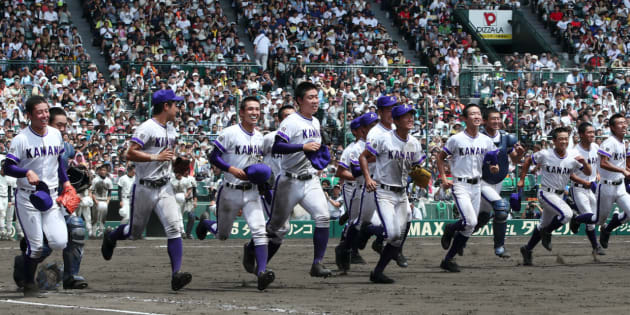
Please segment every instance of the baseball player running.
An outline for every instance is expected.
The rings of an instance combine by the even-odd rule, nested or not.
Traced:
[[[587,122],[583,122],[578,127],[578,133],[581,141],[575,147],[579,155],[585,158],[593,171],[590,175],[586,175],[581,171],[571,174],[570,178],[574,182],[570,192],[579,215],[592,214],[584,216],[591,218],[597,206],[597,198],[595,194],[598,187],[598,183],[599,147],[595,142],[595,131],[593,126]],[[586,225],[586,234],[592,246],[592,251],[594,255],[605,255],[605,251],[598,243],[595,230],[595,224],[591,223]],[[570,228],[573,233],[578,233],[580,224],[576,218],[580,216],[572,216],[570,223]]]
[[[476,225],[480,206],[482,165],[487,162],[491,164],[490,170],[496,174],[499,170],[498,161],[496,156],[498,151],[492,151],[497,148],[489,137],[479,132],[479,127],[483,121],[479,106],[471,103],[464,108],[462,115],[467,128],[448,139],[442,151],[438,154],[437,163],[444,189],[452,188],[454,199],[462,218],[455,223],[445,225],[441,242],[444,249],[449,249],[440,266],[441,268],[450,272],[459,272],[460,270],[454,258],[455,254],[466,245],[467,240],[471,236]],[[447,179],[445,159],[450,156],[449,164],[454,180]]]
[[[101,250],[102,255],[105,260],[111,260],[118,239],[140,239],[153,210],[164,227],[167,239],[167,249],[171,264],[172,273],[171,288],[176,291],[181,289],[191,282],[193,276],[189,273],[180,271],[182,260],[183,248],[181,234],[181,219],[169,177],[171,173],[172,163],[174,159],[174,149],[177,143],[175,127],[168,123],[174,121],[179,110],[178,105],[184,98],[176,96],[172,90],[159,90],[152,94],[153,117],[140,125],[132,136],[126,155],[128,161],[135,162],[136,166],[136,180],[132,189],[130,208],[130,224],[122,224],[112,231],[108,230],[104,235]]]
[[[366,188],[361,195],[361,199],[360,203],[361,207],[359,220],[360,224],[360,230],[358,244],[359,249],[365,248],[368,240],[372,235],[376,235],[376,240],[372,243],[372,247],[376,252],[380,254],[383,248],[382,241],[384,233],[384,228],[375,212],[376,208],[375,200],[368,195],[363,198]],[[376,100],[377,112],[381,121],[370,129],[366,136],[366,144],[370,143],[382,134],[388,134],[391,130],[393,125],[392,108],[397,104],[397,100],[395,96],[381,96]],[[405,230],[400,248],[395,258],[397,265],[404,268],[408,266],[407,260],[403,253],[403,246],[407,236],[410,225],[411,212],[409,212],[409,218]],[[370,173],[374,175],[376,166],[373,161],[368,160],[370,167]]]
[[[192,208],[195,188],[195,180],[187,176],[187,174],[175,172],[174,177],[171,181],[175,194],[175,196],[180,212],[181,220],[182,224],[179,228],[185,232],[182,236],[188,239],[192,239],[192,231],[195,221],[194,208]],[[183,218],[185,214],[187,221],[186,227],[183,224]]]
[[[9,184],[10,177],[5,175],[0,169],[0,240],[10,239],[11,224],[12,218],[10,219],[8,218],[10,203],[10,193],[11,195]],[[3,153],[0,156],[0,162],[3,163],[6,157]]]
[[[393,108],[392,115],[397,129],[386,134],[379,135],[366,144],[366,150],[358,157],[365,182],[368,197],[374,197],[378,215],[383,225],[385,237],[387,243],[381,253],[380,258],[375,268],[370,275],[370,280],[375,283],[392,283],[395,281],[383,273],[384,269],[391,260],[396,258],[404,239],[404,235],[407,231],[407,223],[410,212],[408,198],[406,191],[408,173],[412,166],[422,163],[426,157],[418,140],[409,135],[409,131],[414,128],[414,117],[415,111],[411,105],[399,105]],[[372,178],[368,164],[368,159],[374,159],[376,167]]]
[[[539,151],[533,154],[525,160],[521,170],[520,179],[517,184],[518,189],[522,189],[524,185],[524,179],[532,163],[540,167],[541,184],[538,193],[538,198],[543,208],[543,212],[538,225],[534,230],[529,242],[520,249],[523,259],[523,264],[527,266],[532,265],[532,251],[541,239],[543,246],[551,252],[551,233],[569,221],[573,215],[571,208],[563,199],[564,190],[572,174],[580,170],[587,176],[591,176],[592,170],[586,159],[578,154],[576,150],[567,150],[571,130],[562,126],[551,131],[551,135],[554,147]]]
[[[233,223],[240,209],[252,233],[252,239],[246,247],[245,256],[253,252],[257,267],[252,264],[245,266],[248,272],[255,273],[258,279],[258,290],[264,290],[275,278],[275,274],[266,268],[268,256],[268,240],[265,228],[265,220],[261,198],[256,185],[251,182],[247,174],[247,167],[258,167],[257,163],[262,159],[263,145],[263,135],[254,128],[260,116],[260,103],[255,96],[250,96],[243,99],[240,109],[241,124],[231,126],[223,130],[214,142],[214,147],[208,161],[225,172],[224,183],[219,189],[217,199],[217,221],[202,220],[197,228],[196,235],[203,240],[209,230],[221,240],[226,240],[230,235]]]
[[[107,166],[102,165],[97,168],[97,176],[94,177],[92,181],[92,185],[90,189],[95,211],[96,219],[92,237],[97,237],[97,231],[105,231],[105,221],[109,203],[111,196],[111,191],[113,188],[113,184],[108,174]]]
[[[26,114],[31,123],[28,128],[23,129],[12,141],[4,166],[4,174],[17,178],[16,199],[15,203],[17,216],[24,233],[26,245],[26,249],[23,253],[23,265],[24,297],[31,297],[39,296],[39,290],[35,282],[35,274],[38,264],[50,255],[52,249],[65,249],[68,238],[68,232],[63,212],[54,201],[57,196],[57,189],[61,183],[64,190],[72,188],[61,160],[64,149],[64,142],[60,131],[48,125],[50,116],[48,103],[45,98],[38,96],[33,96],[26,100],[25,108]],[[47,243],[43,242],[46,236]]]
[[[630,219],[630,196],[627,192],[624,186],[624,178],[630,177],[630,152],[628,152],[624,138],[628,126],[624,117],[620,114],[614,114],[609,120],[611,136],[602,143],[598,151],[600,165],[599,169],[600,177],[600,184],[596,192],[597,196],[597,210],[594,214],[587,213],[579,215],[576,220],[580,223],[592,223],[600,225],[600,243],[603,248],[607,248],[611,232],[622,224]],[[615,201],[623,213],[614,213],[610,222],[606,225],[605,223]]]
[[[130,204],[132,189],[133,185],[135,181],[135,164],[129,164],[127,168],[127,173],[121,177],[118,182],[118,194],[120,201],[120,205],[119,214],[121,217],[121,224],[126,224],[129,222],[130,210]]]
[[[514,163],[518,163],[525,150],[517,141],[516,137],[501,130],[502,121],[500,112],[494,108],[489,108],[484,113],[485,130],[481,132],[489,137],[501,152],[498,158],[504,160],[499,163],[500,169],[497,174],[488,174],[492,179],[482,176],[481,189],[481,200],[479,213],[475,230],[480,229],[488,223],[491,217],[493,217],[493,224],[494,246],[495,255],[502,258],[508,258],[512,255],[504,248],[507,225],[507,221],[509,210],[509,203],[501,197],[502,182],[509,170],[509,163],[507,159],[508,154]]]
[[[290,216],[296,204],[300,204],[309,213],[315,222],[315,230],[313,235],[314,251],[314,257],[310,273],[314,277],[328,277],[332,273],[322,263],[329,237],[329,217],[327,201],[315,168],[306,156],[311,152],[316,153],[322,145],[319,120],[313,116],[319,108],[319,101],[317,88],[312,82],[302,82],[295,88],[295,100],[299,107],[299,111],[286,117],[280,124],[272,150],[272,154],[283,154],[281,165],[281,173],[277,176],[274,186],[274,197],[271,214],[267,226],[267,230],[272,239],[273,247],[269,247],[269,256],[272,257],[279,248],[284,237],[288,231],[286,223]]]
[[[356,141],[346,146],[341,155],[336,172],[336,176],[343,179],[342,195],[344,206],[349,217],[349,223],[345,225],[340,242],[335,248],[335,260],[339,269],[344,272],[350,269],[352,247],[350,241],[357,238],[354,236],[358,233],[358,229],[354,227],[355,221],[358,216],[358,211],[353,211],[353,207],[358,210],[358,205],[352,203],[356,192],[357,178],[359,174],[353,171],[351,167],[352,163],[351,160],[358,160],[358,155],[355,149],[360,146],[359,142],[363,141],[364,135],[359,131],[360,125],[360,118],[358,117],[351,121],[350,126],[351,131]],[[362,260],[357,250],[355,255]]]

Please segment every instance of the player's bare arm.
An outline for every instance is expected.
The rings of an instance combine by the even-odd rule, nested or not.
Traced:
[[[337,168],[335,176],[341,178],[345,180],[352,181],[356,180],[356,179],[348,169],[340,165]]]
[[[375,160],[375,156],[370,152],[368,150],[364,150],[364,152],[360,155],[359,160],[360,165],[365,181],[366,189],[371,192],[376,190],[376,186],[377,186],[376,182],[372,179],[370,173],[369,174],[368,164],[370,159]]]
[[[447,152],[442,151],[438,154],[437,158],[437,162],[438,170],[439,171],[442,182],[442,187],[445,189],[451,188],[453,186],[453,182],[446,177],[446,162],[445,160],[447,156]]]
[[[524,186],[524,181],[532,162],[532,161],[531,157],[528,157],[524,162],[521,168],[521,170],[519,178],[520,178],[517,184],[517,188],[521,190]]]
[[[614,172],[623,173],[625,177],[630,177],[630,170],[627,168],[623,169],[615,166],[611,164],[608,157],[604,155],[600,155],[600,167],[608,171]]]
[[[584,166],[582,171],[585,175],[590,176],[592,173],[592,169],[590,165],[586,160],[585,158],[580,155],[577,155],[574,159]]]

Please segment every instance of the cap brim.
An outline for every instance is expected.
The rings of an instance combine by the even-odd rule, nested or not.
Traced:
[[[408,113],[413,111],[415,114],[415,109],[411,108],[407,108],[409,109],[405,109],[402,113],[398,113],[397,115],[393,115],[393,113],[392,112],[392,117],[395,119],[397,119],[403,116]]]

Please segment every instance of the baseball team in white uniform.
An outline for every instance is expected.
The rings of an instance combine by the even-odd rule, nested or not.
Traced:
[[[200,240],[210,232],[222,241],[229,238],[235,218],[242,213],[252,233],[251,241],[244,245],[243,264],[246,270],[257,277],[259,290],[264,290],[275,280],[275,273],[266,267],[289,230],[288,224],[293,208],[298,204],[308,211],[315,222],[313,237],[314,255],[310,271],[312,277],[329,277],[333,272],[323,265],[329,234],[329,215],[325,195],[320,183],[318,159],[328,159],[318,119],[314,115],[320,106],[316,85],[302,81],[295,90],[296,112],[290,105],[281,108],[279,129],[264,136],[256,128],[260,114],[260,103],[255,96],[245,98],[239,108],[241,123],[224,129],[215,141],[208,160],[226,174],[218,191],[216,222],[204,214],[195,232]],[[387,245],[372,245],[380,256],[369,281],[386,284],[395,282],[383,273],[390,260],[396,260],[401,267],[408,265],[401,249],[408,234],[411,210],[407,193],[408,175],[413,166],[423,163],[426,157],[420,142],[409,134],[413,128],[416,111],[412,105],[399,105],[394,96],[382,96],[376,101],[378,114],[369,112],[353,120],[350,126],[356,141],[346,147],[340,158],[337,175],[344,180],[343,199],[350,216],[336,251],[336,262],[341,272],[349,271],[351,263],[366,263],[358,253],[373,234]],[[587,122],[578,126],[579,143],[569,149],[570,129],[561,127],[552,130],[553,147],[536,152],[524,159],[517,187],[523,189],[525,177],[533,165],[540,170],[541,181],[537,197],[544,211],[528,243],[520,248],[524,265],[533,265],[533,250],[540,241],[551,252],[551,233],[568,222],[574,234],[584,222],[594,255],[604,255],[612,231],[630,219],[630,197],[623,179],[630,177],[630,156],[624,138],[628,126],[624,117],[617,114],[610,118],[611,136],[599,146],[594,142],[595,129]],[[105,260],[111,260],[118,240],[141,238],[153,210],[164,227],[171,266],[171,288],[177,292],[191,282],[192,274],[181,271],[183,250],[182,235],[186,236],[182,213],[195,211],[185,206],[195,182],[183,177],[171,178],[171,165],[177,143],[176,132],[172,124],[183,99],[170,90],[161,90],[153,93],[154,117],[141,124],[131,138],[127,158],[134,163],[118,181],[120,202],[121,225],[104,233],[101,251]],[[40,295],[33,279],[37,266],[52,250],[65,248],[68,239],[64,215],[55,201],[59,189],[70,184],[58,159],[64,149],[62,136],[59,131],[46,125],[49,104],[38,96],[28,99],[25,108],[31,124],[14,138],[2,168],[0,183],[0,216],[4,217],[7,205],[1,201],[8,197],[7,177],[16,178],[15,200],[16,212],[27,246],[24,255],[24,293],[27,298]],[[460,272],[454,256],[461,252],[479,224],[480,213],[494,211],[495,220],[504,220],[503,213],[498,218],[499,184],[487,184],[482,176],[485,163],[493,174],[499,172],[498,154],[501,134],[496,127],[481,133],[482,111],[478,105],[465,106],[461,117],[466,125],[464,130],[450,137],[436,159],[442,186],[452,189],[455,203],[461,217],[457,222],[445,225],[441,242],[447,252],[439,267],[450,272]],[[108,203],[113,185],[104,171],[94,178],[92,185],[94,204],[82,201],[76,215],[84,215],[89,223],[88,207]],[[511,144],[510,154],[516,164],[524,151],[518,144]],[[577,215],[563,197],[569,181]],[[495,240],[495,255],[509,257],[502,240]],[[617,203],[621,211],[606,225],[613,203]],[[266,173],[273,174],[261,182],[251,177]],[[0,233],[6,233],[7,228],[4,218],[0,224]],[[601,226],[599,243],[596,237],[596,225]],[[486,125],[494,112],[485,115]],[[447,162],[453,179],[447,177]]]

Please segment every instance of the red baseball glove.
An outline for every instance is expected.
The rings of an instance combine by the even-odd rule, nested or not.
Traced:
[[[76,210],[80,203],[81,199],[78,195],[75,189],[72,185],[67,185],[64,189],[62,193],[58,197],[56,200],[59,204],[64,206],[68,212],[68,213],[72,214]]]

